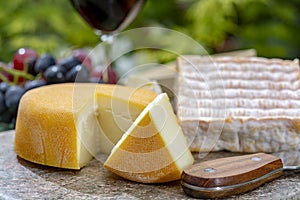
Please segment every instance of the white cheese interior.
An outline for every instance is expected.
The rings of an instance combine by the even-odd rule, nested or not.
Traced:
[[[101,153],[101,161],[104,155],[109,155],[112,149],[122,136],[127,129],[132,125],[133,121],[138,115],[140,112],[140,108],[135,105],[131,105],[126,101],[119,98],[113,98],[106,96],[99,96],[95,95],[76,115],[76,127],[78,136],[77,141],[78,160],[80,164],[80,166],[85,165],[93,156],[100,160],[99,153]]]
[[[96,104],[91,102],[91,103],[86,104],[85,108],[84,108],[78,113],[76,122],[77,136],[77,146],[78,158],[79,166],[82,167],[83,166],[92,159],[93,155],[96,155],[97,152],[99,147],[104,148],[109,148],[106,146],[97,145],[98,138],[99,136],[97,135],[103,135],[97,133],[102,133],[98,124],[97,118],[95,110],[96,106]]]
[[[158,96],[149,109],[150,116],[156,126],[157,130],[161,133],[161,136],[165,143],[167,148],[168,148],[170,153],[178,168],[182,170],[186,168],[191,163],[191,159],[190,154],[185,153],[189,150],[186,140],[180,127],[177,122],[177,120],[170,103],[167,95],[165,93]]]
[[[98,121],[98,117],[99,109],[96,95],[93,100],[92,98],[89,103],[87,103],[85,107],[77,114],[76,127],[78,136],[77,141],[78,160],[80,166],[84,166],[92,157],[96,157],[99,152],[106,154],[110,154],[109,153],[115,144],[110,140],[102,129]],[[122,134],[122,133],[114,131],[114,127],[112,127],[111,135]],[[121,138],[121,135],[117,136]]]

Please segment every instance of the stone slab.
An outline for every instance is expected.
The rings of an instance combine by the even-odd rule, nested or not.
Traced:
[[[32,163],[20,158],[14,153],[13,148],[14,131],[0,132],[0,199],[94,199],[149,199],[153,200],[160,199],[170,199],[174,200],[179,199],[194,199],[187,196],[181,188],[179,181],[163,184],[141,184],[125,180],[104,169],[99,161],[94,159],[85,167],[80,170],[67,170],[43,166]],[[283,176],[252,191],[244,194],[233,196],[227,199],[239,199],[243,200],[264,199],[300,199],[300,171],[296,172],[285,172]],[[226,152],[211,153],[205,157],[205,160],[235,155],[237,154]],[[198,158],[195,162],[199,162]],[[197,153],[194,158],[197,158]]]

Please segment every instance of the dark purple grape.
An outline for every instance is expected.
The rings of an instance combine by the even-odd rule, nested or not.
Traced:
[[[44,80],[34,80],[30,81],[26,81],[25,86],[24,84],[24,88],[26,91],[36,88],[46,85],[48,83]]]
[[[74,67],[69,71],[66,74],[66,80],[69,82],[89,82],[90,74],[89,75],[89,70],[83,66],[79,64],[80,65],[78,65]]]
[[[11,120],[11,122],[15,128],[17,116],[13,116]]]
[[[1,82],[0,85],[0,91],[4,94],[9,87],[9,84],[5,82]]]
[[[50,54],[44,54],[38,59],[37,60],[35,65],[34,68],[35,73],[37,73],[44,72],[47,68],[56,64],[56,61],[54,57]]]
[[[0,114],[0,122],[9,123],[11,123],[13,116],[13,114],[7,110],[6,111]]]
[[[69,57],[68,57],[64,59],[59,62],[59,65],[63,66],[67,71],[71,70],[72,68],[76,66],[81,64],[81,61],[77,58],[73,56]]]
[[[59,65],[55,65],[50,67],[43,73],[45,79],[47,83],[51,84],[56,83],[62,83],[66,81],[65,72],[66,74],[66,69],[63,67]]]
[[[28,70],[27,68],[28,73],[34,75],[32,76],[36,76],[38,74],[35,70],[35,63],[36,65],[37,58],[33,57],[32,57],[28,59],[27,64]]]
[[[78,49],[74,51],[73,50],[72,56],[76,57],[77,58],[81,61],[82,65],[85,66],[91,73],[93,70],[93,66],[91,57],[89,57],[89,52],[85,49]]]
[[[25,91],[21,86],[15,86],[13,85],[8,88],[5,94],[5,104],[9,111],[10,112],[14,115],[16,115],[19,103],[21,98]]]
[[[3,93],[1,91],[0,94],[0,115],[4,112],[5,112],[7,108],[5,104],[5,98]]]

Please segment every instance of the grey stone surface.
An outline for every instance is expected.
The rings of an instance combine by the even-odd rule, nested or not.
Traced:
[[[31,163],[16,156],[13,150],[13,145],[14,131],[10,131],[0,133],[0,199],[102,199],[173,199],[193,199],[185,195],[181,188],[179,181],[163,184],[141,184],[125,180],[115,175],[104,169],[99,161],[93,159],[87,166],[80,170],[68,170],[48,167]],[[252,191],[244,194],[233,196],[227,199],[300,199],[300,171],[291,172],[285,172],[283,176]],[[209,159],[234,155],[236,154],[226,152],[210,153],[205,159]]]

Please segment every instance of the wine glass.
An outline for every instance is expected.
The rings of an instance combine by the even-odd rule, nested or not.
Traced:
[[[91,27],[95,29],[96,34],[100,37],[101,41],[104,42],[105,50],[105,60],[106,58],[105,66],[102,73],[102,78],[104,82],[111,83],[110,78],[108,74],[108,69],[112,67],[111,60],[111,45],[114,39],[114,35],[122,30],[129,25],[136,16],[145,2],[145,0],[70,0],[72,5],[76,10]]]

